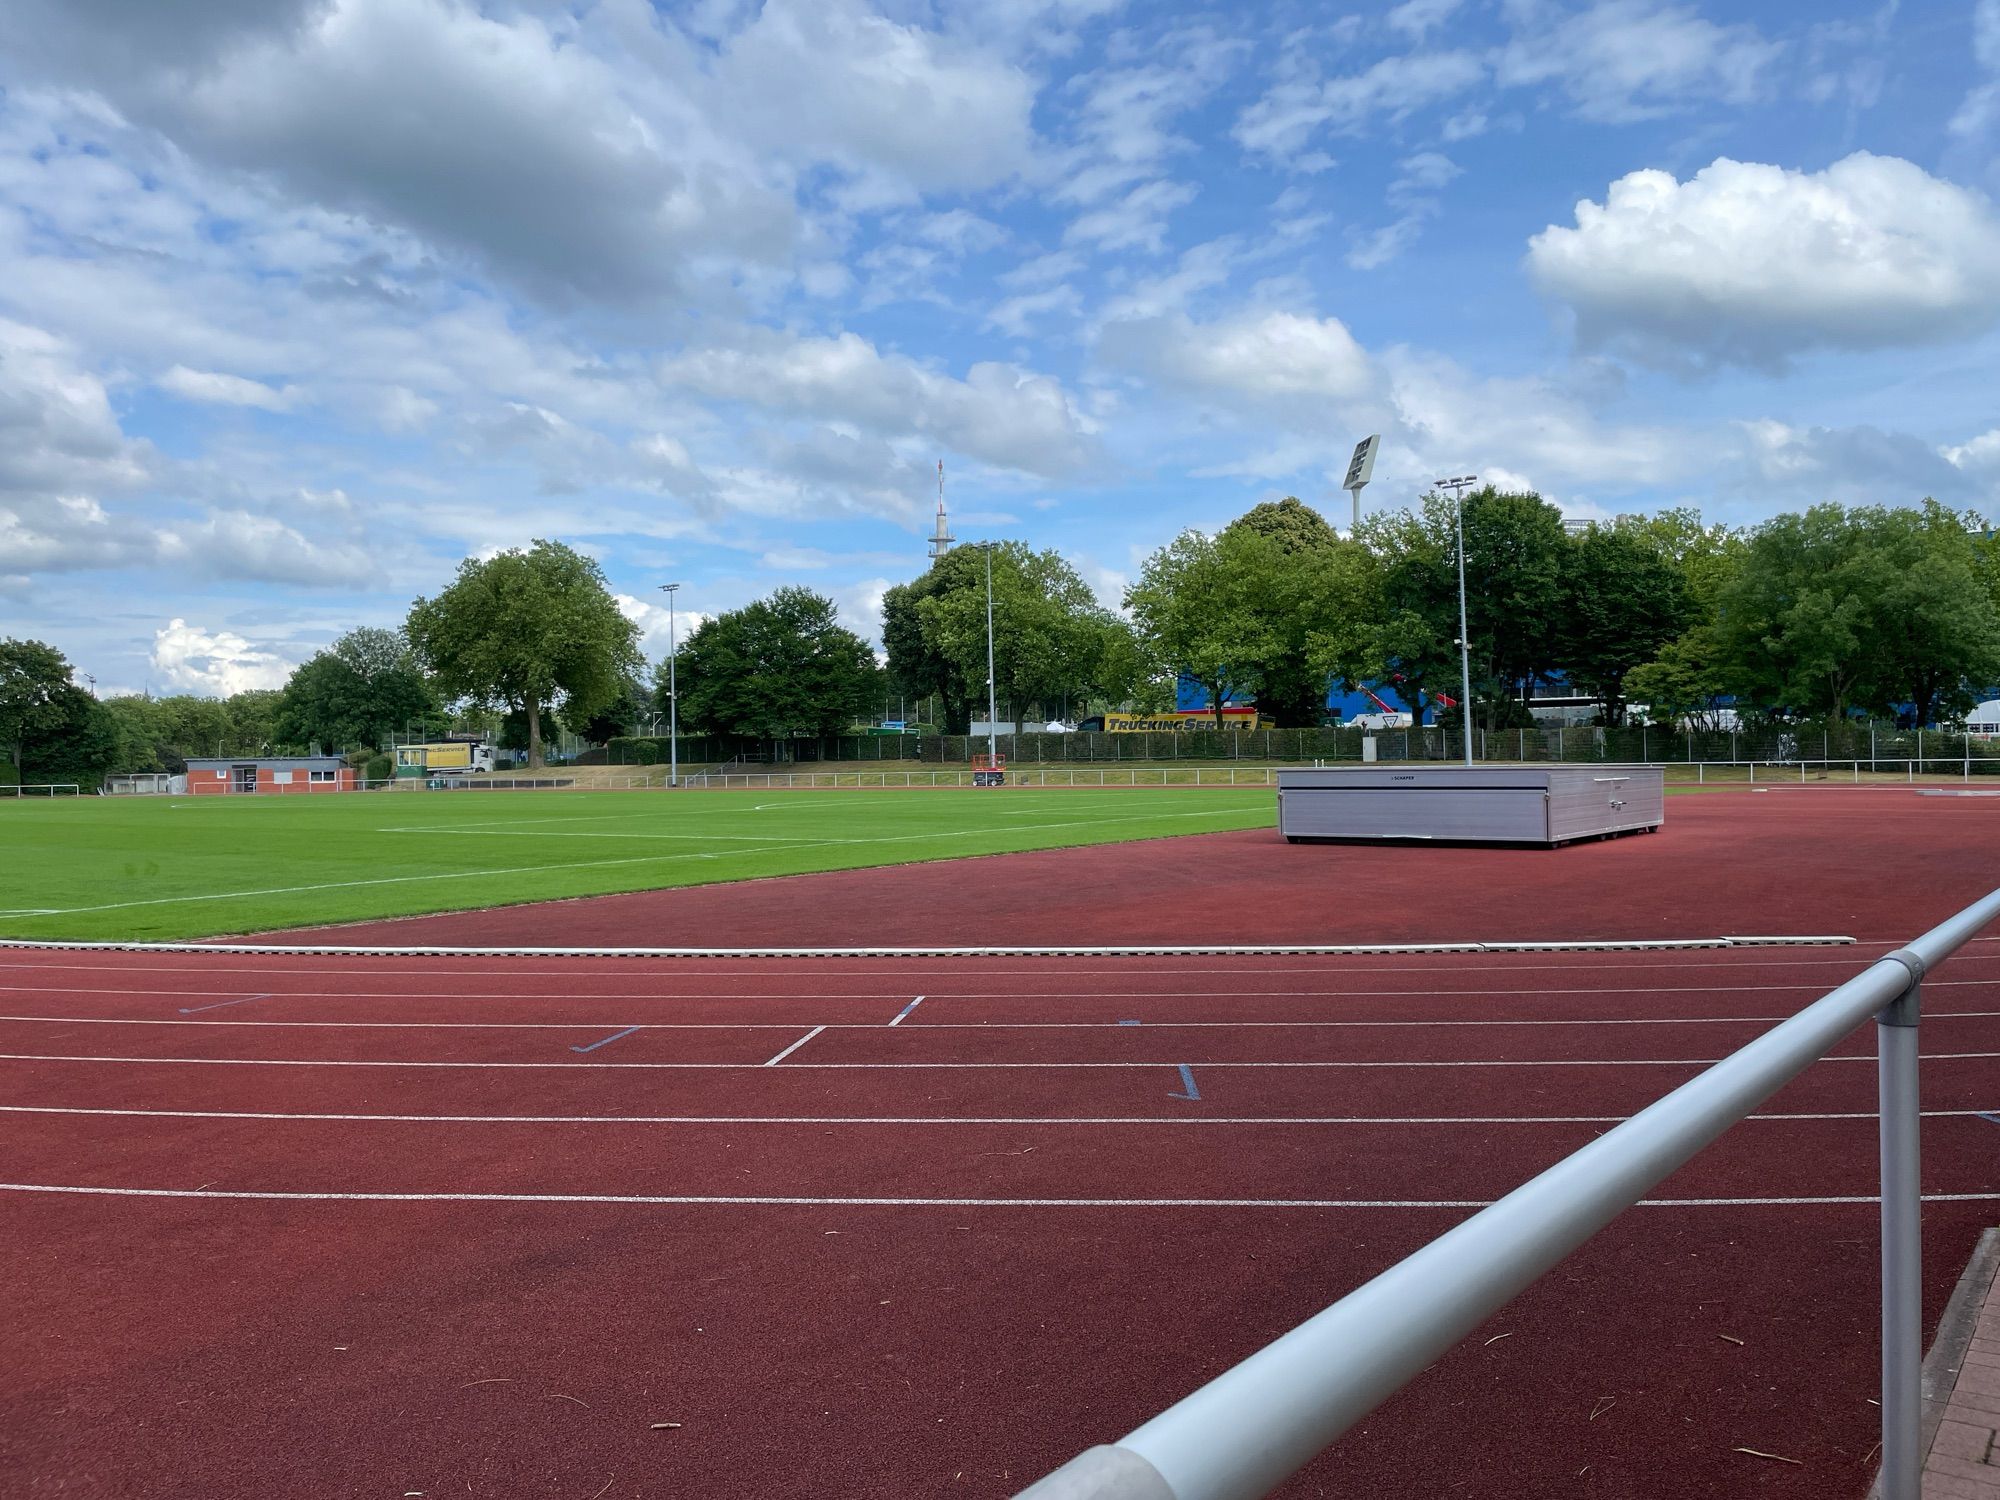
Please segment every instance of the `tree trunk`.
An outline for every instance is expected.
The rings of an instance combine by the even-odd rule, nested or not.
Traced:
[[[544,764],[541,739],[540,705],[538,695],[530,689],[526,696],[524,705],[528,723],[529,739],[528,768],[532,770],[542,768]]]

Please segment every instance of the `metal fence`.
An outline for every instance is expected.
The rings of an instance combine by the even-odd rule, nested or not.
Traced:
[[[80,785],[72,783],[42,783],[26,784],[6,783],[0,785],[0,798],[45,798],[80,795]]]
[[[1918,1500],[1921,1480],[1921,1302],[1918,1050],[1921,981],[1925,975],[2000,915],[1998,890],[1897,951],[1257,1352],[1112,1445],[1093,1448],[1022,1493],[1021,1500],[1251,1500],[1265,1495],[1670,1174],[1872,1016],[1877,1022],[1880,1140],[1882,1307],[1882,1500]]]
[[[1968,774],[2000,774],[2000,740],[1936,730],[1904,731],[1885,725],[1841,724],[1689,732],[1655,727],[1552,726],[1474,732],[1474,759],[1494,762],[1655,763],[1795,763],[1801,760],[1938,765],[1953,761],[1968,768]],[[1459,730],[1431,726],[1406,730],[1286,729],[1129,734],[1037,733],[997,736],[997,748],[1012,764],[1052,762],[1259,761],[1362,761],[1371,739],[1378,759],[1389,761],[1461,760],[1464,747]],[[915,743],[919,759],[938,763],[966,762],[988,748],[983,736],[927,736]]]

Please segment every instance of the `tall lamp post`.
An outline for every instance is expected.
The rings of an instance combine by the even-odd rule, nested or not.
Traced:
[[[993,615],[993,598],[991,556],[994,542],[983,543],[986,567],[986,624],[988,669],[987,684],[989,691],[989,764],[997,767],[997,704],[995,680]]]
[[[670,620],[669,663],[670,787],[678,787],[677,685],[676,598],[679,582],[660,585],[661,591],[667,593],[669,600]]]
[[[1469,667],[1469,639],[1465,568],[1465,549],[1463,527],[1462,492],[1477,482],[1476,474],[1436,480],[1434,488],[1450,492],[1454,498],[1455,511],[1459,597],[1462,691],[1461,708],[1464,763],[1468,768],[1474,765],[1472,739],[1472,702]]]

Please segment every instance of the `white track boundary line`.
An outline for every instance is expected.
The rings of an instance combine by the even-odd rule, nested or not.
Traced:
[[[205,1110],[0,1105],[0,1113],[69,1116],[365,1123],[472,1124],[811,1126],[984,1126],[1007,1127],[1190,1126],[1295,1126],[1590,1125],[1623,1123],[1631,1115],[1370,1117],[1364,1116],[1101,1116],[1081,1117],[1007,1116],[764,1116],[708,1115],[623,1116],[587,1115],[427,1115],[363,1113]],[[1754,1114],[1744,1121],[1766,1123],[1876,1121],[1875,1111]],[[1922,1110],[1923,1118],[1983,1118],[1991,1112],[1969,1109]]]
[[[1640,1018],[1416,1019],[1171,1021],[1145,1021],[1142,1028],[1151,1032],[1187,1030],[1311,1030],[1492,1027],[1568,1027],[1734,1025],[1774,1025],[1791,1018],[1783,1015]],[[541,1022],[309,1020],[266,1020],[36,1015],[0,1015],[0,1023],[355,1030],[594,1031],[634,1024],[629,1019]],[[1130,1030],[1133,1023],[1110,1020],[1065,1022],[1021,1021],[922,1023],[921,1031],[971,1031],[988,1033],[1049,1030],[1099,1031]],[[649,1031],[796,1031],[801,1023],[772,1021],[648,1022],[641,1023]],[[2000,1010],[1950,1011],[1929,1010],[1923,1020],[2000,1018]],[[821,1022],[819,1030],[875,1031],[882,1022]],[[886,1025],[898,1026],[907,1010]]]
[[[1050,1208],[1128,1209],[1133,1208],[1265,1208],[1303,1210],[1459,1210],[1488,1208],[1495,1200],[1252,1199],[1248,1198],[987,1198],[734,1195],[656,1195],[180,1189],[44,1184],[0,1183],[0,1192],[143,1198],[297,1202],[481,1203],[585,1205],[847,1207]],[[1869,1205],[1881,1201],[1873,1195],[1666,1199],[1643,1199],[1635,1207],[1658,1208]],[[1923,1194],[1924,1202],[1997,1202],[2000,1192]]]
[[[1417,944],[1279,944],[983,946],[765,947],[578,947],[437,945],[356,945],[193,942],[135,942],[0,938],[0,950],[380,957],[715,958],[1099,957],[1407,955],[1457,953],[1626,952],[1743,947],[1855,945],[1858,939],[1844,935],[1797,935],[1788,937],[1603,940],[1532,943],[1467,941]],[[449,876],[398,877],[360,884],[390,883],[402,879],[463,878],[496,873],[526,873],[591,866],[557,865],[510,871],[482,871]],[[234,894],[261,895],[336,888],[313,886]],[[164,903],[139,902],[70,909],[73,913],[115,909],[121,906]],[[230,896],[168,898],[168,900],[234,899]],[[620,860],[610,864],[642,863],[650,860]]]
[[[1495,998],[1821,992],[1830,987],[1815,981],[1782,984],[1617,986],[1421,989],[1219,989],[1177,990],[1150,988],[1129,991],[1053,990],[1029,993],[1017,990],[929,991],[926,998],[937,1001],[1062,1001],[1178,999],[1491,999]],[[611,997],[458,991],[411,994],[408,990],[338,990],[270,991],[268,999],[328,999],[385,1000],[411,1004],[418,1001],[547,1002],[564,1001],[679,1004],[748,1001],[891,1001],[900,997],[887,991],[807,995],[795,991],[689,992]],[[226,997],[240,993],[240,989],[151,991],[126,988],[47,985],[0,985],[0,993],[48,995],[94,995],[172,999]],[[2000,987],[1998,978],[1969,980],[1926,979],[1931,987]]]
[[[1521,973],[1589,971],[1627,974],[1655,969],[1684,974],[1741,969],[1851,967],[1854,956],[1820,957],[1787,953],[1783,957],[1745,960],[1672,960],[1628,962],[1608,971],[1592,963],[1448,963],[1427,965],[1420,973]],[[483,978],[574,977],[569,969],[481,968],[309,966],[246,965],[222,971],[232,976],[269,975],[380,978],[409,975]],[[142,963],[34,962],[0,954],[0,975],[36,971],[125,974],[187,974],[190,966],[180,963]],[[1150,969],[1121,967],[1077,971],[1101,978],[1141,980],[1152,976],[1221,974],[1241,977],[1245,971],[1238,965],[1177,965]],[[1253,971],[1258,977],[1328,974],[1325,966],[1260,966]],[[1340,975],[1414,972],[1405,964],[1344,965],[1336,971]],[[839,979],[906,975],[902,967],[840,969]],[[752,971],[752,977],[828,977],[822,969],[802,968]],[[718,968],[673,970],[673,978],[717,977],[741,971],[732,965]],[[1045,973],[1041,967],[985,968],[976,971],[979,978]],[[2000,954],[1961,954],[1948,961],[1955,965],[2000,960]],[[619,979],[653,982],[654,975],[615,972],[595,977],[598,983]],[[205,946],[196,950],[203,955],[225,954],[233,950],[222,946]],[[358,950],[349,956],[368,956]]]
[[[363,1068],[642,1070],[735,1070],[771,1067],[825,1028],[819,1026],[768,1062],[658,1061],[620,1062],[223,1058],[0,1053],[0,1061],[35,1061],[139,1065],[207,1065]],[[1193,1060],[1193,1065],[1211,1069],[1380,1069],[1647,1067],[1709,1067],[1725,1058],[1686,1059],[1414,1060]],[[1180,1057],[1166,1061],[877,1062],[829,1062],[794,1064],[792,1070],[867,1071],[1008,1071],[1110,1069],[1175,1069],[1190,1059]],[[1921,1053],[1924,1061],[2000,1059],[2000,1052]],[[1829,1055],[1819,1061],[1876,1063],[1875,1054]]]

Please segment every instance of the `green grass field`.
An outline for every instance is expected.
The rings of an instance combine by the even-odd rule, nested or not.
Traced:
[[[998,791],[407,793],[295,797],[70,798],[0,802],[0,938],[176,939],[724,881],[1274,825],[1275,793],[1268,789],[1009,790]]]

